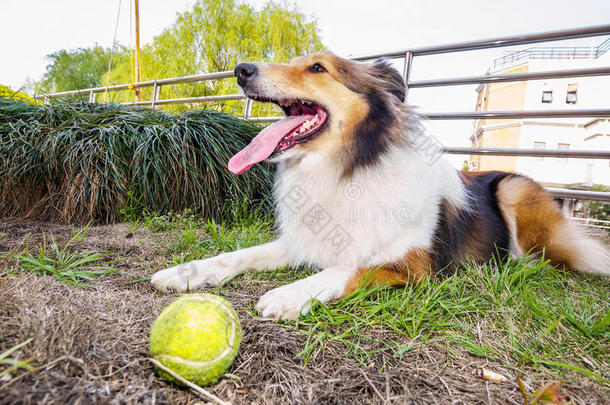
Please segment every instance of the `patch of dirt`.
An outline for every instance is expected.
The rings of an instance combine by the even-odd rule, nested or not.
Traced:
[[[33,340],[18,351],[20,360],[32,359],[33,372],[19,370],[12,373],[10,379],[0,380],[0,404],[131,403],[194,403],[201,400],[191,392],[168,383],[156,375],[147,357],[149,328],[161,310],[178,296],[157,293],[148,282],[128,282],[149,275],[164,264],[163,246],[158,246],[149,232],[143,229],[133,232],[123,225],[93,227],[78,248],[109,252],[127,258],[115,265],[120,271],[93,282],[93,288],[78,288],[59,283],[50,277],[15,272],[15,264],[8,254],[0,260],[0,353],[28,339]],[[370,364],[362,366],[344,356],[347,348],[337,342],[329,342],[305,364],[297,355],[305,346],[307,338],[305,334],[253,316],[250,311],[259,296],[273,285],[253,282],[246,276],[221,293],[236,306],[244,331],[240,352],[229,372],[237,377],[225,377],[207,389],[225,400],[238,404],[390,404],[523,404],[523,398],[515,381],[500,383],[486,382],[475,375],[475,369],[483,367],[513,377],[515,372],[456,349],[449,350],[438,345],[419,345],[404,338],[403,344],[413,343],[414,349],[405,353],[399,358],[385,352],[374,356]],[[28,239],[30,244],[40,243],[43,232],[64,241],[72,237],[72,227],[23,222],[6,224],[0,242],[1,250],[22,251]],[[599,386],[584,380],[580,385],[567,383],[562,390],[576,404],[607,404],[608,400]],[[531,392],[546,382],[536,370],[526,369],[522,379]],[[377,329],[370,335],[389,333]]]

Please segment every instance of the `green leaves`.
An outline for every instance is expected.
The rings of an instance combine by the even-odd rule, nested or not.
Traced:
[[[47,92],[56,92],[81,89],[102,86],[101,78],[107,70],[110,57],[110,49],[95,46],[90,48],[79,48],[71,50],[61,50],[46,56],[51,61],[47,66],[42,81],[38,84],[39,90]],[[88,94],[84,94],[81,98],[88,98]]]
[[[29,248],[26,248],[25,255],[14,255],[18,262],[21,268],[27,271],[31,271],[41,275],[51,275],[57,280],[65,284],[86,287],[92,287],[82,282],[85,281],[90,281],[101,275],[117,272],[117,270],[108,266],[108,265],[118,260],[103,261],[108,256],[104,253],[86,252],[88,253],[73,252],[68,249],[74,242],[82,240],[89,228],[85,226],[82,230],[75,232],[72,238],[61,247],[58,244],[54,236],[49,246],[43,234],[43,242],[38,251],[37,255],[33,256],[29,254]]]
[[[6,86],[0,84],[0,97],[2,97],[16,101],[20,101],[22,102],[34,104],[35,102],[33,98],[19,90],[13,90]]]
[[[315,22],[307,22],[304,14],[286,5],[280,6],[270,2],[258,11],[252,7],[234,0],[198,0],[190,10],[178,15],[175,22],[154,39],[152,44],[143,47],[141,54],[143,80],[183,76],[208,72],[232,70],[237,63],[245,61],[286,62],[291,58],[323,49]],[[238,93],[235,79],[226,79],[221,81],[192,83],[182,85],[162,86],[161,97],[165,99],[174,98]],[[131,69],[129,57],[126,53],[116,57],[117,63],[110,76],[110,84],[127,83],[131,82]],[[212,108],[237,113],[243,111],[243,102],[233,102],[211,103]],[[115,102],[133,101],[133,92],[124,92],[112,95]],[[256,104],[254,114],[269,115],[273,110],[270,105]],[[142,89],[144,99],[150,99],[152,88]],[[183,110],[189,106],[166,106],[169,111]]]

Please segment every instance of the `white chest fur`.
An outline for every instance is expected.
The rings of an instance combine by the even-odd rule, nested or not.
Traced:
[[[427,248],[431,245],[438,216],[440,199],[445,198],[457,203],[461,202],[463,192],[455,171],[443,158],[431,166],[411,150],[395,150],[374,168],[359,169],[349,181],[340,180],[341,169],[339,165],[318,154],[310,153],[296,164],[281,163],[276,177],[275,192],[277,203],[277,219],[281,239],[287,249],[292,264],[311,264],[322,268],[341,265],[368,267],[390,262],[404,256],[408,250],[414,247]]]

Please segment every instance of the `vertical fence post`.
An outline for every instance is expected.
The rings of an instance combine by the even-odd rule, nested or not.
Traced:
[[[94,103],[95,101],[95,93],[92,91],[90,91],[89,94],[89,103]]]
[[[249,119],[251,114],[252,104],[252,100],[248,98],[245,99],[245,100],[243,116],[245,117],[243,118]]]
[[[156,81],[155,81],[153,85],[152,97],[151,104],[151,108],[154,108],[155,106],[156,101],[158,101],[159,91],[160,93],[160,87]]]
[[[406,52],[404,59],[403,75],[406,89],[405,90],[405,98],[404,102],[406,103],[407,102],[408,90],[409,90],[408,85],[410,74],[412,62],[413,54],[412,52]]]

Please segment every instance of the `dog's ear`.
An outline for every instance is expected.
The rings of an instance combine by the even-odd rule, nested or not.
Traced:
[[[374,72],[374,74],[379,80],[383,81],[386,87],[386,90],[398,98],[401,102],[405,102],[406,92],[406,88],[405,81],[397,70],[385,59],[381,58],[374,61],[371,66]]]

